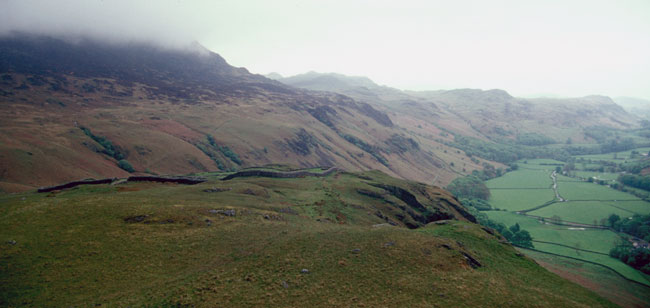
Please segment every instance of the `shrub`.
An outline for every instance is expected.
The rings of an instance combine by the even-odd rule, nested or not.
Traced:
[[[124,159],[122,159],[118,161],[118,166],[122,169],[130,173],[134,172],[135,170],[131,164],[126,160]]]

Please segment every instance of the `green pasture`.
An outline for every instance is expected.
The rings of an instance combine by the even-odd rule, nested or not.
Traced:
[[[542,170],[519,170],[515,171],[509,172],[502,176],[490,180],[486,182],[486,186],[491,189],[496,188],[550,188],[552,184],[552,181],[550,177],[550,172]]]
[[[535,218],[504,211],[489,211],[485,212],[490,219],[503,223],[508,226],[518,223],[524,229],[529,231],[534,240],[551,242],[607,254],[616,244],[620,237],[615,233],[609,230],[603,229],[572,229],[568,226],[561,226],[548,223],[543,223]],[[536,249],[538,244],[535,244]]]
[[[608,217],[612,214],[616,214],[622,217],[629,217],[638,212],[631,211],[627,208],[640,209],[643,205],[639,203],[646,203],[648,208],[650,208],[650,203],[642,201],[620,201],[616,202],[612,201],[571,201],[569,202],[561,202],[555,203],[535,211],[529,212],[529,214],[539,216],[546,217],[559,216],[563,220],[580,223],[589,224],[599,224],[601,220]]]
[[[555,195],[552,189],[548,188],[549,189],[490,189],[491,195],[489,202],[493,208],[511,211],[517,211],[529,209],[541,205],[554,199]]]
[[[617,259],[605,255],[587,252],[561,246],[535,242],[535,249],[542,251],[553,253],[561,255],[585,260],[608,266],[627,278],[650,286],[650,282],[645,275]]]
[[[558,184],[559,194],[568,201],[577,200],[639,200],[639,198],[633,195],[623,192],[615,190],[606,186],[587,182],[562,182]]]
[[[609,266],[627,278],[650,285],[650,281],[647,280],[643,274],[616,259],[603,254],[608,254],[610,249],[614,247],[620,240],[620,237],[610,230],[594,229],[586,229],[582,230],[578,228],[570,229],[573,227],[555,225],[541,222],[534,218],[503,211],[489,211],[484,213],[491,219],[509,226],[519,222],[520,227],[528,231],[532,236],[534,241],[544,241],[569,246],[574,248],[569,248],[557,245],[534,242],[535,249],[543,251],[586,260]],[[593,251],[598,253],[593,253],[577,250],[575,248]]]
[[[638,148],[630,150],[612,153],[600,154],[586,155],[582,155],[574,156],[577,158],[590,159],[593,161],[611,161],[619,163],[627,160],[631,159],[631,151],[636,151],[640,153],[646,153],[646,154],[650,151],[650,147],[641,147],[643,148]],[[641,157],[637,156],[638,157],[633,159],[637,159]]]
[[[614,271],[605,267],[589,263],[552,255],[531,250],[523,249],[519,250],[529,256],[548,269],[559,274],[561,276],[573,281],[582,281],[587,280],[591,282],[588,286],[588,288],[595,291],[602,296],[611,300],[622,307],[650,307],[650,288],[639,284],[633,283],[621,277]]]

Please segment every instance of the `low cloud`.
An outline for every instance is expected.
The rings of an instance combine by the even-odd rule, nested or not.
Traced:
[[[0,35],[6,35],[17,32],[46,35],[71,39],[88,38],[117,43],[126,43],[135,41],[151,43],[165,47],[184,47],[189,45],[197,39],[196,35],[201,33],[202,29],[200,18],[193,18],[195,6],[186,5],[186,1],[170,1],[166,0],[146,1],[100,0],[61,0],[57,1],[25,0],[5,0],[0,2]]]

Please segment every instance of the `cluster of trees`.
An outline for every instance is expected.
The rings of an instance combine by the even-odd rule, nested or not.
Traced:
[[[481,199],[473,198],[459,198],[460,203],[467,207],[470,206],[477,209],[477,210],[482,211],[491,210],[492,208],[490,204],[486,201]]]
[[[206,135],[208,141],[210,145],[214,148],[218,150],[225,156],[238,165],[242,165],[242,162],[238,155],[234,152],[227,146],[219,146],[211,135]]]
[[[610,251],[610,256],[617,258],[629,265],[647,274],[650,274],[650,250],[647,246],[647,242],[650,241],[650,215],[635,215],[627,219],[621,219],[617,214],[613,214],[608,217],[607,222],[609,226],[620,232],[634,236],[638,246],[634,247],[630,242],[626,241],[618,245]]]
[[[353,144],[361,149],[366,152],[372,155],[377,161],[386,166],[389,166],[389,164],[385,157],[381,154],[381,149],[375,146],[373,146],[354,136],[345,134],[340,135],[347,141]]]
[[[610,251],[610,256],[617,258],[636,269],[637,269],[647,274],[650,274],[650,250],[646,248],[638,247],[634,247],[629,243],[625,242],[617,246]]]
[[[535,248],[532,242],[532,238],[529,232],[521,228],[518,223],[509,227],[502,223],[499,223],[493,220],[490,220],[487,216],[468,204],[461,203],[466,207],[470,213],[477,218],[478,223],[484,226],[494,229],[501,234],[505,238],[514,245],[526,248]]]
[[[629,174],[623,174],[618,177],[618,181],[623,184],[626,185],[637,188],[645,190],[650,191],[650,176],[644,176]]]
[[[118,161],[124,159],[124,154],[117,148],[113,145],[111,141],[106,138],[102,136],[96,135],[91,132],[91,130],[85,127],[79,127],[85,134],[103,147],[102,153],[114,158]]]
[[[521,229],[518,223],[507,228],[503,223],[497,223],[493,221],[488,219],[486,223],[487,226],[493,228],[503,235],[504,237],[514,245],[526,248],[534,248],[534,245],[532,243],[532,238],[529,232],[523,229]]]
[[[639,174],[642,170],[647,168],[650,167],[650,159],[645,159],[643,160],[621,164],[620,169],[629,173],[635,174]]]
[[[471,175],[470,176],[460,177],[453,180],[446,188],[449,191],[455,196],[460,199],[478,199],[486,201],[490,198],[490,191],[481,179],[475,176]]]
[[[608,217],[608,222],[609,226],[616,230],[636,237],[645,241],[650,242],[650,215],[635,215],[626,219],[621,219],[617,214],[613,214]]]
[[[474,155],[485,159],[507,164],[514,162],[520,159],[531,158],[551,158],[564,161],[570,157],[570,154],[562,148],[557,148],[533,146],[512,143],[512,140],[502,140],[499,142],[488,142],[475,138],[454,134],[455,140],[453,143],[448,143],[448,145],[461,149],[470,156]]]
[[[121,149],[117,146],[113,145],[113,143],[105,137],[93,134],[90,129],[83,126],[79,128],[89,137],[103,147],[102,153],[111,157],[118,161],[118,167],[130,173],[135,172],[135,170],[131,164],[125,159],[125,155]]]
[[[537,133],[525,133],[517,135],[516,141],[518,144],[530,146],[540,146],[558,143],[554,140],[544,135]]]

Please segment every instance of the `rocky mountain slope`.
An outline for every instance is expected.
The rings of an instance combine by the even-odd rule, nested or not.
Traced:
[[[172,174],[235,169],[243,167],[282,162],[305,167],[334,166],[350,170],[377,169],[399,177],[428,182],[447,183],[462,171],[449,165],[451,161],[442,154],[446,146],[434,140],[417,138],[395,123],[390,116],[369,104],[339,94],[298,89],[228,65],[223,58],[198,46],[184,50],[168,50],[141,44],[114,45],[87,40],[73,42],[45,37],[16,35],[0,39],[0,158],[3,162],[0,172],[0,181],[4,190],[15,191],[89,177],[125,176],[129,171],[141,174]],[[467,161],[463,169],[469,171],[481,168],[482,161]]]
[[[335,166],[348,170],[380,170],[394,176],[444,186],[458,176],[488,167],[505,168],[509,160],[492,155],[477,155],[484,144],[472,148],[459,144],[465,136],[479,143],[514,143],[533,146],[538,143],[595,142],[586,133],[594,127],[635,128],[639,121],[605,97],[589,97],[567,100],[528,100],[513,97],[501,90],[484,91],[467,89],[427,92],[410,92],[377,85],[367,78],[315,73],[273,80],[231,66],[221,57],[197,44],[184,49],[166,49],[140,43],[108,44],[86,39],[72,41],[32,35],[16,34],[0,38],[0,161],[0,190],[19,191],[83,178],[122,177],[130,174],[175,174],[236,169],[273,163],[289,163],[302,167]]]

